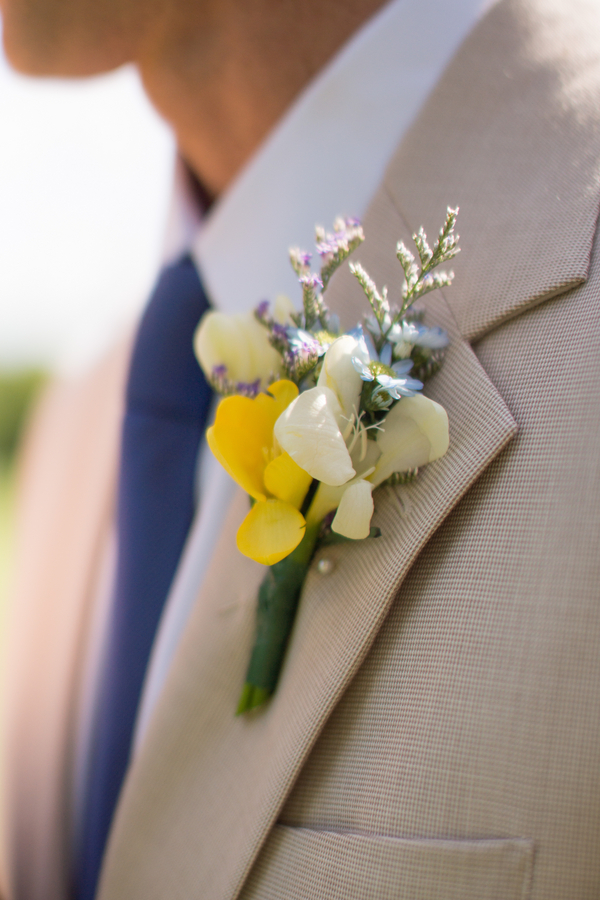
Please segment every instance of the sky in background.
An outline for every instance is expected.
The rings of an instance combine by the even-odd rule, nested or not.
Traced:
[[[171,194],[174,153],[173,137],[148,104],[135,71],[128,67],[106,76],[83,81],[35,80],[14,74],[0,54],[0,368],[42,363],[60,369],[78,369],[99,354],[135,315],[146,298],[160,261]]]

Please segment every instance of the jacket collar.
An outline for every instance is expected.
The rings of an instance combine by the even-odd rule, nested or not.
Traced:
[[[235,530],[247,507],[242,496],[235,501],[143,746],[130,771],[113,828],[100,889],[100,900],[168,894],[176,882],[178,894],[233,900],[319,732],[363,660],[414,559],[449,512],[516,432],[515,421],[466,342],[532,305],[585,279],[599,195],[593,160],[592,108],[598,77],[590,72],[585,51],[587,25],[574,17],[569,3],[539,10],[534,3],[505,0],[491,12],[464,46],[391,165],[365,221],[368,237],[359,256],[378,283],[399,284],[398,265],[393,256],[395,243],[420,225],[439,227],[446,202],[461,204],[464,257],[457,260],[457,279],[447,298],[430,295],[428,317],[447,328],[453,341],[443,368],[427,385],[427,393],[447,407],[452,428],[449,454],[425,469],[413,485],[378,492],[376,520],[383,532],[381,539],[326,550],[336,568],[324,577],[313,566],[306,583],[278,690],[270,705],[252,715],[235,719],[233,714],[251,646],[256,592],[262,571],[235,553]],[[329,298],[352,322],[365,308],[349,276],[341,272],[332,283]],[[583,49],[575,61],[560,60],[556,42],[572,47],[579,27]],[[561,133],[578,122],[575,138]]]
[[[556,0],[505,0],[494,7],[464,43],[390,165],[385,180],[387,192],[413,232],[422,224],[432,235],[439,226],[446,203],[460,206],[459,229],[465,259],[456,260],[456,280],[448,299],[463,336],[472,341],[514,315],[586,280],[600,200],[600,147],[597,106],[599,9],[592,4],[585,8]]]

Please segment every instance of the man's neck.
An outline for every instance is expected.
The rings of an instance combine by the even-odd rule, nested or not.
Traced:
[[[383,4],[384,0],[338,0],[324,4],[318,0],[216,0],[210,4],[169,3],[160,24],[145,43],[138,64],[147,92],[156,106],[172,125],[182,154],[210,194],[218,196],[230,183],[297,95],[355,31]]]

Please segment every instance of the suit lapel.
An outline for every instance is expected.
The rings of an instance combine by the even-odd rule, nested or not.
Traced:
[[[235,897],[297,774],[329,714],[363,660],[414,559],[449,512],[516,432],[515,422],[466,341],[523,309],[585,279],[598,201],[589,131],[587,149],[579,154],[580,189],[569,189],[558,224],[550,178],[569,162],[571,143],[557,136],[552,165],[532,180],[536,161],[527,157],[545,138],[564,102],[548,85],[553,59],[550,43],[532,46],[535,33],[548,34],[548,16],[509,0],[494,9],[463,48],[393,162],[365,221],[368,239],[358,256],[379,283],[387,281],[393,294],[401,282],[393,251],[398,238],[406,239],[419,224],[438,228],[447,202],[461,204],[464,257],[456,260],[457,280],[447,297],[429,296],[427,319],[447,328],[453,341],[443,368],[428,384],[426,393],[448,408],[452,440],[447,456],[426,468],[412,486],[378,491],[375,521],[383,531],[381,539],[320,550],[334,565],[330,575],[320,575],[315,564],[308,575],[276,696],[265,709],[240,719],[233,716],[253,637],[254,603],[262,569],[237,555],[234,533],[247,507],[242,495],[234,502],[209,574],[200,593],[143,746],[130,770],[111,836],[100,891],[101,900],[199,896],[225,900]],[[516,81],[499,100],[507,125],[524,95],[527,107],[518,118],[521,133],[494,143],[497,126],[487,108],[496,104],[498,87],[486,67],[498,75],[498,67]],[[352,278],[342,272],[333,280],[329,298],[351,324],[365,309]],[[480,78],[483,84],[475,110],[465,110],[458,87]],[[457,123],[442,144],[432,119],[442,114]],[[468,155],[452,163],[446,160],[451,139]],[[556,253],[544,247],[549,233]],[[504,231],[518,226],[517,239]],[[521,181],[511,183],[515,165]],[[535,54],[526,66],[523,53]]]
[[[507,319],[586,280],[600,203],[600,138],[597,103],[600,74],[597,57],[600,5],[580,5],[575,16],[573,4],[540,0],[500,0],[461,47],[388,167],[380,193],[365,219],[367,241],[375,235],[378,246],[368,245],[359,251],[389,285],[392,299],[399,294],[400,283],[394,252],[397,235],[384,227],[391,206],[403,224],[403,239],[411,247],[411,235],[422,225],[432,238],[441,225],[447,205],[460,206],[457,229],[463,253],[455,261],[456,280],[446,296],[462,336],[472,342]],[[338,272],[336,288],[349,312],[344,321],[355,322],[362,309],[363,294],[346,270]]]
[[[447,297],[464,337],[473,341],[501,322],[586,280],[600,201],[600,147],[597,100],[600,77],[597,54],[600,7],[596,4],[539,0],[505,0],[494,7],[460,49],[392,161],[385,178],[385,189],[413,232],[421,225],[435,235],[447,204],[461,206],[458,227],[465,258],[456,261],[456,282]]]

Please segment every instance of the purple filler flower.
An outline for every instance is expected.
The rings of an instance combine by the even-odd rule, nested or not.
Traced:
[[[256,317],[260,320],[265,320],[268,314],[270,305],[268,300],[263,300],[257,305],[255,312]]]
[[[311,289],[315,291],[323,287],[323,283],[321,279],[318,274],[312,273],[307,273],[309,274],[302,275],[299,279],[301,285],[306,289]]]

